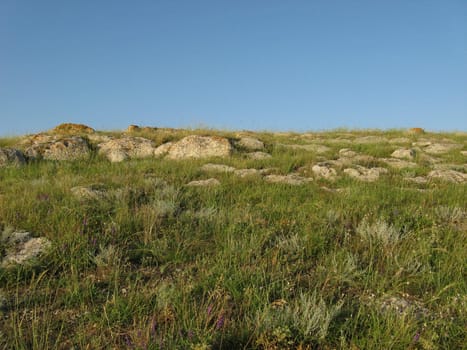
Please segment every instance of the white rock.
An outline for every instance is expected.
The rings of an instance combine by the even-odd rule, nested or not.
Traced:
[[[388,172],[388,170],[384,168],[379,167],[371,168],[367,168],[360,166],[355,166],[355,168],[350,168],[344,169],[344,173],[359,180],[368,182],[372,182],[378,180],[381,174],[384,174]]]
[[[408,159],[410,160],[415,158],[416,153],[414,149],[410,149],[402,148],[394,151],[391,155],[391,157],[401,159]]]
[[[317,177],[326,179],[333,180],[336,178],[337,174],[336,170],[330,167],[325,165],[318,164],[313,166],[312,167],[312,171]]]
[[[265,181],[271,183],[280,183],[292,185],[302,185],[310,182],[314,180],[310,178],[306,178],[296,174],[290,174],[288,175],[268,175],[265,177]]]
[[[119,162],[125,160],[129,158],[141,158],[150,157],[154,155],[155,148],[154,143],[150,140],[140,137],[123,137],[118,139],[113,139],[109,141],[102,143],[98,145],[99,149],[99,153],[104,155],[112,162]]]
[[[263,150],[265,146],[263,142],[255,138],[251,137],[242,137],[238,142],[237,140],[236,145],[242,148],[252,151]]]
[[[452,150],[457,148],[461,148],[463,146],[456,144],[440,144],[436,143],[426,147],[424,150],[427,153],[436,155],[439,154],[443,154],[447,153]]]
[[[234,171],[234,174],[237,176],[244,178],[246,177],[257,176],[261,175],[261,173],[258,169],[250,168],[248,169],[239,169]]]
[[[212,136],[204,136],[192,135],[184,138],[171,146],[168,152],[167,158],[172,159],[202,158],[217,157],[227,157],[231,155],[233,149],[228,139],[222,137]]]
[[[209,163],[205,164],[201,167],[201,171],[212,172],[225,173],[234,172],[236,169],[233,167],[226,165],[222,164],[218,164]]]
[[[161,157],[166,155],[169,151],[173,144],[173,142],[167,142],[157,147],[154,151],[154,156],[157,157]]]
[[[211,187],[218,186],[220,185],[220,181],[214,178],[209,178],[211,179],[201,180],[195,180],[190,182],[185,186],[194,187]]]
[[[247,153],[246,156],[251,159],[257,160],[261,160],[273,158],[272,157],[270,154],[263,152],[258,152],[260,151],[256,152]]]
[[[463,173],[453,170],[433,170],[426,176],[430,179],[438,179],[450,182],[457,183],[462,183],[466,181],[467,179],[467,174]]]

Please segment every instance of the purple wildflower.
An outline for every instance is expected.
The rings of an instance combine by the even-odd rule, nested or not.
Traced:
[[[225,318],[223,314],[221,314],[218,319],[216,323],[216,327],[215,325],[216,330],[218,330],[222,328],[223,328],[225,322]]]
[[[420,338],[420,332],[418,332],[414,335],[413,340],[413,342],[418,342]]]

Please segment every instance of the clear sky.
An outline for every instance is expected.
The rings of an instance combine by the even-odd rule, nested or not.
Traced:
[[[467,130],[467,0],[150,0],[75,0],[0,0],[0,135],[11,135],[45,130],[63,122],[84,123],[101,130],[122,129],[131,124],[167,127],[205,127],[229,129],[278,130],[322,130],[340,127],[357,128],[389,128],[422,127],[429,130]]]

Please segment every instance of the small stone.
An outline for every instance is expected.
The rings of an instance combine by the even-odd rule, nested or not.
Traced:
[[[331,149],[327,146],[318,144],[304,144],[306,145],[298,144],[287,144],[277,143],[276,145],[280,147],[281,147],[294,150],[301,150],[308,151],[320,154],[328,152]]]
[[[273,158],[272,157],[270,154],[263,152],[258,151],[256,152],[247,153],[246,156],[251,159],[257,160],[261,160]]]
[[[263,150],[265,146],[263,142],[255,138],[251,137],[243,137],[238,141],[236,142],[236,146],[243,148],[250,151],[257,151]]]
[[[467,151],[462,151],[460,152],[463,156],[467,156]]]
[[[189,182],[186,186],[193,187],[213,187],[218,186],[220,185],[220,181],[214,178],[209,178],[211,179],[201,180],[197,180]]]
[[[379,301],[379,306],[381,311],[386,313],[389,312],[393,312],[399,314],[399,315],[412,314],[418,319],[421,319],[429,316],[430,314],[429,310],[424,307],[422,303],[414,300],[410,300],[406,297],[387,296]]]
[[[437,155],[438,154],[444,154],[454,149],[462,147],[462,146],[455,144],[439,144],[435,143],[428,146],[424,149],[425,152],[431,154]]]
[[[400,169],[407,168],[413,168],[417,167],[417,164],[413,162],[406,161],[406,160],[391,158],[382,158],[381,160],[385,162],[388,165],[394,168]]]
[[[208,164],[204,164],[201,168],[202,171],[211,172],[225,173],[234,172],[236,169],[233,167],[226,165],[222,164],[218,164],[206,163]]]
[[[410,159],[410,160],[415,158],[416,153],[414,149],[410,149],[402,148],[394,151],[391,155],[391,157],[401,159]]]
[[[77,186],[70,189],[73,195],[79,199],[88,200],[86,199],[96,200],[101,199],[105,197],[105,191],[97,189],[92,186],[88,187],[84,186]]]
[[[268,175],[265,177],[265,181],[271,183],[280,183],[292,185],[302,185],[310,182],[314,180],[310,178],[306,178],[296,174],[290,174],[288,175]]]
[[[355,157],[357,154],[357,152],[353,151],[348,148],[344,148],[339,150],[339,154],[341,157],[345,157],[350,158]]]
[[[312,166],[312,171],[318,178],[322,178],[330,180],[334,180],[336,178],[337,174],[336,170],[330,167],[326,164],[322,163]]]
[[[404,180],[419,184],[426,184],[428,181],[426,177],[418,176],[416,177],[404,177]]]
[[[360,137],[355,139],[354,142],[356,144],[369,144],[380,143],[384,143],[388,141],[385,137],[372,135],[370,135],[368,136]]]
[[[254,176],[258,176],[261,174],[259,170],[257,169],[252,168],[248,169],[239,169],[234,171],[234,173],[235,175],[243,178],[248,177]]]
[[[430,179],[439,179],[445,181],[456,183],[462,183],[466,181],[467,179],[467,174],[453,170],[433,170],[426,176]]]
[[[344,173],[359,180],[369,182],[373,182],[379,179],[380,175],[388,172],[388,170],[384,168],[379,167],[371,168],[367,168],[360,166],[355,166],[355,168],[350,168],[344,169]]]

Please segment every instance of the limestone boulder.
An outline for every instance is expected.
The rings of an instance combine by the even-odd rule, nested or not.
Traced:
[[[406,159],[410,160],[414,159],[416,155],[416,151],[413,149],[402,148],[395,150],[391,155],[391,157],[401,159]]]
[[[134,159],[154,156],[155,147],[153,141],[140,137],[124,137],[115,139],[102,143],[98,144],[99,154],[106,156],[109,161],[114,162],[120,162],[129,159]]]
[[[229,140],[225,138],[216,136],[206,136],[190,135],[172,144],[168,151],[167,156],[168,159],[192,159],[216,157],[227,157],[231,155],[233,148]]]
[[[59,137],[45,138],[38,141],[32,141],[32,144],[26,148],[25,153],[26,156],[32,159],[41,159],[65,161],[66,160],[75,160],[87,158],[91,155],[91,149],[87,140],[78,136],[74,136],[72,137],[67,137],[63,138]]]
[[[430,179],[438,179],[444,181],[456,183],[463,183],[467,181],[467,174],[458,171],[452,170],[434,170],[428,173],[427,177]]]
[[[154,151],[154,156],[159,158],[165,156],[169,151],[173,144],[173,142],[167,142],[157,147]]]
[[[69,123],[64,123],[57,126],[50,131],[50,132],[54,134],[65,135],[73,135],[88,134],[93,133],[96,131],[94,129],[88,126],[83,124]]]
[[[26,160],[22,152],[19,150],[11,148],[0,148],[0,167],[12,165],[15,166],[20,166],[25,164]]]
[[[315,176],[319,178],[322,178],[330,180],[335,180],[337,176],[337,173],[335,169],[329,166],[329,164],[325,163],[318,163],[320,164],[313,165],[311,169]]]
[[[236,146],[250,151],[259,151],[264,150],[265,146],[264,143],[256,138],[252,137],[242,137],[241,139],[236,142],[235,141]]]
[[[368,168],[361,166],[356,165],[354,168],[350,168],[344,169],[344,173],[351,177],[355,178],[361,181],[369,182],[373,182],[379,179],[380,175],[388,173],[388,169],[379,167],[372,168]]]

